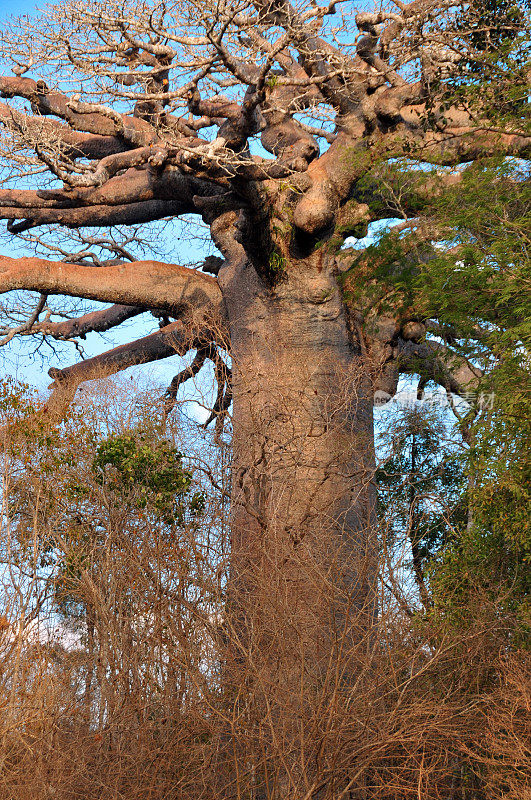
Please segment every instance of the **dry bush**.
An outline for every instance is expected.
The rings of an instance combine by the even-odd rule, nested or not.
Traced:
[[[180,416],[169,420],[163,436],[188,455],[194,480],[206,497],[203,513],[169,524],[136,504],[138,485],[118,503],[109,475],[102,483],[91,468],[96,444],[111,433],[140,431],[148,407],[153,416],[152,396],[133,402],[126,392],[111,386],[92,398],[57,430],[46,430],[39,415],[8,409],[12,424],[4,428],[3,590],[0,623],[0,797],[13,800],[41,797],[62,800],[158,800],[251,798],[421,800],[522,800],[529,797],[529,666],[524,656],[509,647],[511,619],[498,617],[492,597],[475,597],[467,629],[453,630],[431,614],[408,615],[387,587],[390,576],[411,593],[411,577],[400,556],[383,558],[379,578],[365,604],[355,604],[338,575],[361,575],[359,551],[339,548],[335,558],[313,559],[302,549],[294,551],[292,569],[270,558],[247,582],[255,612],[244,614],[230,589],[226,514],[226,453]],[[319,597],[322,616],[314,619],[294,607],[291,581],[296,573],[305,590],[301,597]]]
[[[204,754],[212,725],[203,698],[215,682],[216,665],[212,651],[212,633],[216,628],[224,563],[223,540],[225,535],[217,499],[206,495],[200,469],[189,493],[201,491],[206,499],[202,513],[167,519],[168,508],[156,508],[157,492],[144,503],[140,486],[126,486],[121,495],[113,469],[102,478],[92,467],[98,444],[110,434],[140,433],[142,404],[107,392],[91,401],[58,430],[47,430],[40,417],[22,413],[21,426],[5,429],[3,594],[1,706],[2,763],[0,797],[96,798],[186,796],[203,786],[208,796],[208,771]],[[181,430],[167,430],[167,441],[191,453],[195,442]],[[202,442],[202,459],[208,452],[208,442]],[[220,472],[214,463],[209,464],[212,474]]]

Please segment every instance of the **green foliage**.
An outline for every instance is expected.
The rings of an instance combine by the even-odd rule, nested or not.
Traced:
[[[16,380],[9,376],[0,379],[0,423],[6,432],[24,420],[33,417],[35,413],[35,409],[36,391],[32,389],[28,384]]]
[[[270,90],[274,89],[278,84],[278,76],[274,74],[270,74],[266,80],[266,84]]]
[[[418,402],[414,407],[401,410],[385,421],[385,429],[380,436],[382,462],[376,473],[378,487],[380,516],[385,525],[387,543],[399,544],[404,532],[413,546],[421,569],[424,574],[432,560],[466,522],[466,475],[462,449],[445,411]]]
[[[461,182],[433,198],[426,212],[430,220],[447,234],[449,243],[460,250],[441,250],[439,258],[426,265],[419,283],[419,291],[428,313],[436,311],[450,323],[462,325],[465,319],[469,325],[479,321],[501,326],[504,331],[517,327],[509,341],[528,341],[531,331],[529,316],[531,309],[529,235],[531,228],[531,187],[529,181],[529,167],[513,161],[492,159],[463,170]]]
[[[285,276],[286,272],[286,258],[275,248],[273,248],[270,253],[268,261],[268,267],[269,277],[273,283],[277,282]]]
[[[338,279],[344,300],[349,306],[365,315],[391,314],[399,320],[411,318],[412,307],[418,293],[417,288],[420,272],[420,262],[425,259],[427,251],[432,252],[432,247],[418,241],[414,236],[400,237],[392,233],[384,232],[375,243],[368,246],[361,252],[353,251],[351,268],[340,275]]]
[[[202,494],[197,493],[183,503],[192,483],[192,473],[182,467],[182,455],[174,446],[164,439],[156,439],[151,435],[147,435],[141,431],[113,435],[98,445],[93,464],[97,481],[116,494],[118,501],[122,501],[140,509],[146,509],[149,505],[151,512],[161,517],[166,524],[183,523],[186,509],[192,513],[201,512],[203,505]]]
[[[464,634],[478,623],[478,615],[489,614],[498,642],[501,634],[511,646],[529,646],[531,631],[531,528],[530,524],[531,446],[529,415],[508,419],[496,405],[478,414],[469,424],[469,446],[460,443],[447,413],[418,404],[414,408],[398,411],[393,419],[387,421],[381,436],[382,463],[377,472],[380,517],[386,547],[401,553],[406,542],[411,556],[410,567],[429,615],[430,625]]]
[[[461,31],[465,34],[470,45],[477,51],[484,54],[492,54],[499,59],[514,46],[516,38],[526,33],[526,14],[531,8],[530,0],[476,0],[472,0],[457,18],[457,31]],[[477,72],[480,68],[477,63],[472,62],[469,67]]]
[[[461,527],[448,546],[440,551],[431,576],[435,601],[440,615],[455,627],[472,621],[480,597],[492,604],[498,615],[507,619],[507,631],[513,643],[529,645],[531,630],[531,528],[530,524],[531,496],[531,421],[529,415],[529,398],[510,396],[509,385],[494,374],[492,386],[498,390],[494,397],[492,407],[480,412],[470,423],[471,446],[468,453],[467,470],[469,477],[469,525]]]
[[[476,623],[482,604],[486,603],[503,627],[507,640],[512,646],[529,648],[531,637],[531,625],[529,543],[521,547],[515,547],[510,543],[503,525],[497,525],[496,521],[505,523],[511,518],[511,506],[503,513],[500,506],[504,499],[502,494],[487,517],[480,516],[472,529],[462,531],[459,537],[440,553],[438,560],[431,565],[429,574],[434,602],[434,617],[455,631],[465,630]],[[495,526],[488,524],[494,516]],[[509,504],[514,499],[509,497]]]
[[[434,507],[430,507],[430,523],[415,534],[437,621],[460,631],[473,624],[485,603],[504,627],[507,642],[520,645],[529,638],[531,539],[530,527],[531,423],[529,412],[531,405],[531,263],[530,259],[531,193],[528,164],[492,158],[463,170],[460,181],[432,192],[429,201],[419,205],[419,229],[429,234],[423,247],[417,231],[406,230],[397,236],[385,232],[371,248],[366,267],[379,281],[364,283],[362,255],[345,279],[357,302],[369,289],[382,310],[388,302],[398,315],[411,304],[421,319],[432,320],[450,352],[467,359],[484,373],[477,390],[458,410],[458,424],[467,439],[466,455],[453,462],[452,480],[446,484],[433,469],[420,476],[411,469],[411,440],[396,438],[396,453],[380,474],[380,498],[387,510],[393,509],[395,530],[404,530],[408,523],[407,481],[418,481],[419,491],[446,497],[449,508],[461,492],[453,517],[433,523]],[[402,171],[395,179],[394,192],[401,183],[436,186],[438,177],[426,170],[410,178]],[[428,451],[435,441],[429,427],[415,434],[419,451]]]

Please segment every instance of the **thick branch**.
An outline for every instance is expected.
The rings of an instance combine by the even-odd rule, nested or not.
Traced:
[[[52,209],[48,208],[27,209],[4,207],[0,209],[0,219],[5,219],[9,221],[8,228],[12,233],[18,233],[36,227],[49,224],[59,224],[72,229],[83,227],[111,227],[115,225],[132,225],[159,220],[171,216],[177,216],[190,212],[189,207],[178,201],[151,200],[144,202],[132,203],[125,205],[97,205],[89,207]],[[21,220],[17,224],[14,220]]]
[[[183,355],[190,349],[203,342],[203,335],[208,340],[212,335],[212,331],[207,328],[193,328],[179,320],[166,326],[159,331],[133,342],[118,347],[64,369],[51,368],[48,373],[54,380],[53,391],[47,404],[48,411],[54,416],[62,416],[73,398],[78,387],[81,383],[106,377],[133,366],[152,362],[177,355]]]
[[[474,126],[449,129],[443,134],[426,134],[425,139],[418,149],[416,155],[432,163],[449,166],[453,166],[465,162],[498,155],[519,157],[527,159],[531,157],[531,136],[520,133],[505,132],[501,130],[489,129],[488,124],[484,126],[478,124]]]
[[[102,268],[81,266],[35,258],[16,259],[0,256],[0,293],[22,289],[37,291],[43,294],[60,294],[125,305],[164,309],[176,315],[184,315],[191,319],[209,317],[218,325],[223,315],[221,293],[216,279],[195,270],[154,261],[142,261]]]
[[[294,223],[297,228],[311,235],[316,235],[331,224],[341,203],[348,197],[354,185],[377,160],[380,154],[384,154],[386,159],[406,156],[442,165],[454,166],[464,162],[493,155],[502,155],[529,158],[531,154],[531,137],[522,134],[490,130],[473,124],[469,117],[470,126],[449,127],[442,132],[425,132],[417,121],[418,131],[411,127],[403,137],[390,133],[372,142],[368,139],[356,137],[354,128],[345,129],[325,153],[309,165],[305,178],[310,180],[310,185],[295,209]],[[428,200],[435,191],[439,192],[446,186],[455,184],[461,178],[452,175],[444,179],[436,178],[422,186],[422,179],[414,189]],[[374,147],[374,155],[369,150],[372,143]]]
[[[397,347],[397,359],[400,372],[420,374],[423,379],[435,381],[449,391],[460,396],[476,389],[482,375],[481,370],[472,366],[468,360],[454,353],[441,343],[430,341],[417,342],[410,340],[399,339]]]
[[[487,119],[483,119],[465,108],[427,108],[424,104],[412,105],[404,104],[400,112],[404,125],[405,138],[403,144],[398,137],[393,155],[413,156],[438,164],[450,166],[494,155],[514,156],[528,159],[531,154],[531,137],[528,132],[509,125],[503,128],[496,127]],[[430,129],[426,131],[426,119],[430,117]]]
[[[307,175],[312,183],[296,207],[294,214],[294,225],[309,235],[315,235],[331,224],[340,204],[349,194],[353,184],[366,170],[366,162],[364,158],[364,148],[354,148],[353,139],[348,135],[340,133],[334,142],[324,154],[309,165]]]
[[[40,333],[58,339],[84,338],[90,332],[104,332],[118,326],[127,320],[146,312],[145,307],[116,304],[108,308],[88,313],[79,317],[55,323],[47,321],[32,326],[28,333]]]
[[[51,115],[64,119],[74,130],[112,137],[117,136],[125,141],[135,140],[135,144],[148,145],[157,142],[157,136],[153,127],[144,120],[111,111],[108,115],[100,112],[104,107],[96,106],[94,111],[90,111],[89,104],[74,103],[66,96],[56,91],[50,91],[42,79],[38,81],[24,77],[0,76],[0,96],[5,98],[20,97],[29,100],[36,111],[43,115]]]
[[[15,127],[19,129],[27,130],[34,135],[38,134],[55,139],[60,143],[62,152],[66,155],[72,157],[83,157],[96,160],[127,150],[128,146],[124,141],[115,136],[106,136],[71,130],[69,126],[56,120],[39,116],[31,116],[0,102],[0,123],[8,129]]]
[[[7,189],[0,190],[0,214],[2,218],[21,218],[21,214],[30,217],[30,211],[16,212],[17,216],[13,216],[13,208],[26,209],[48,209],[56,211],[64,210],[65,225],[70,220],[75,221],[84,215],[103,213],[99,209],[106,209],[105,213],[122,213],[120,209],[110,210],[109,206],[120,206],[125,208],[128,203],[134,209],[151,208],[146,203],[153,201],[166,204],[169,213],[173,207],[175,213],[192,213],[196,211],[195,196],[217,196],[222,190],[208,182],[192,176],[184,175],[177,169],[167,169],[162,171],[147,169],[130,169],[123,174],[110,179],[102,187],[96,186],[91,187],[47,190]],[[90,211],[81,212],[78,207],[91,207]]]
[[[293,43],[299,54],[300,62],[308,75],[323,78],[320,88],[322,95],[343,114],[347,114],[355,109],[365,91],[360,78],[356,75],[354,62],[329,42],[316,35],[309,25],[305,25],[293,5],[285,0],[273,3],[262,0],[254,0],[254,6],[270,20],[274,20],[276,24],[288,31]],[[349,73],[349,82],[339,79],[334,68],[339,65],[344,73]]]

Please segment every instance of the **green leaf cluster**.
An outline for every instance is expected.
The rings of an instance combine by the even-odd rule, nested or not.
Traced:
[[[98,445],[93,464],[96,480],[114,493],[119,501],[144,509],[149,505],[151,512],[161,516],[166,524],[183,523],[185,510],[198,514],[202,509],[204,501],[200,493],[196,493],[184,503],[184,499],[189,492],[192,482],[192,475],[190,471],[183,468],[182,455],[171,443],[162,438],[156,439],[151,435],[139,431],[113,435]]]
[[[376,473],[380,517],[385,524],[387,543],[391,535],[394,544],[399,545],[402,533],[406,532],[418,555],[423,573],[427,572],[430,563],[466,521],[466,476],[462,450],[447,418],[442,410],[418,403],[410,408],[405,408],[386,421],[386,426],[380,437],[382,461]]]
[[[436,469],[419,476],[417,467],[432,446],[436,452],[437,433],[426,418],[424,430],[416,431],[417,471],[411,468],[411,431],[397,443],[396,452],[380,474],[380,501],[394,512],[396,530],[406,529],[409,493],[413,483],[416,491],[441,495],[455,511],[437,524],[434,506],[427,509],[431,527],[416,525],[417,542],[433,604],[433,614],[457,630],[473,623],[486,603],[504,629],[507,643],[522,645],[530,640],[531,538],[531,458],[531,192],[529,164],[516,160],[491,158],[462,169],[461,179],[448,188],[439,187],[419,208],[419,227],[431,234],[421,251],[417,230],[407,231],[397,236],[385,232],[371,249],[370,267],[379,278],[374,291],[396,304],[396,314],[409,304],[419,319],[432,322],[433,335],[457,356],[464,358],[484,373],[476,390],[457,409],[457,424],[466,438],[466,452],[452,463],[455,470],[447,484]],[[417,179],[436,187],[437,177],[426,168]],[[414,259],[423,251],[429,257]],[[403,306],[395,302],[404,297]]]

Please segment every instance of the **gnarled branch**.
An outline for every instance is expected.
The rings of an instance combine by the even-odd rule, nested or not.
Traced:
[[[57,322],[44,321],[33,325],[29,333],[38,333],[61,340],[73,339],[77,337],[84,338],[90,332],[104,332],[118,326],[127,320],[146,312],[145,307],[116,304],[108,308],[87,313],[79,317]]]
[[[60,294],[125,305],[162,309],[176,315],[184,315],[191,319],[210,318],[214,324],[220,324],[223,317],[221,293],[216,278],[188,268],[154,261],[141,261],[101,268],[82,266],[33,258],[16,259],[0,256],[0,293],[21,289],[37,291],[43,294]]]
[[[104,378],[135,365],[148,363],[178,355],[183,355],[190,349],[201,346],[213,336],[213,331],[207,328],[192,327],[178,320],[155,332],[130,343],[119,346],[94,357],[77,363],[64,369],[50,368],[49,375],[53,378],[52,393],[47,403],[47,410],[54,417],[62,417],[72,400],[79,385],[84,382]]]
[[[465,358],[453,352],[443,344],[431,340],[419,341],[407,340],[400,338],[396,350],[396,355],[399,371],[403,373],[416,373],[426,380],[432,380],[454,394],[461,396],[476,389],[482,375],[482,371],[473,365]]]

